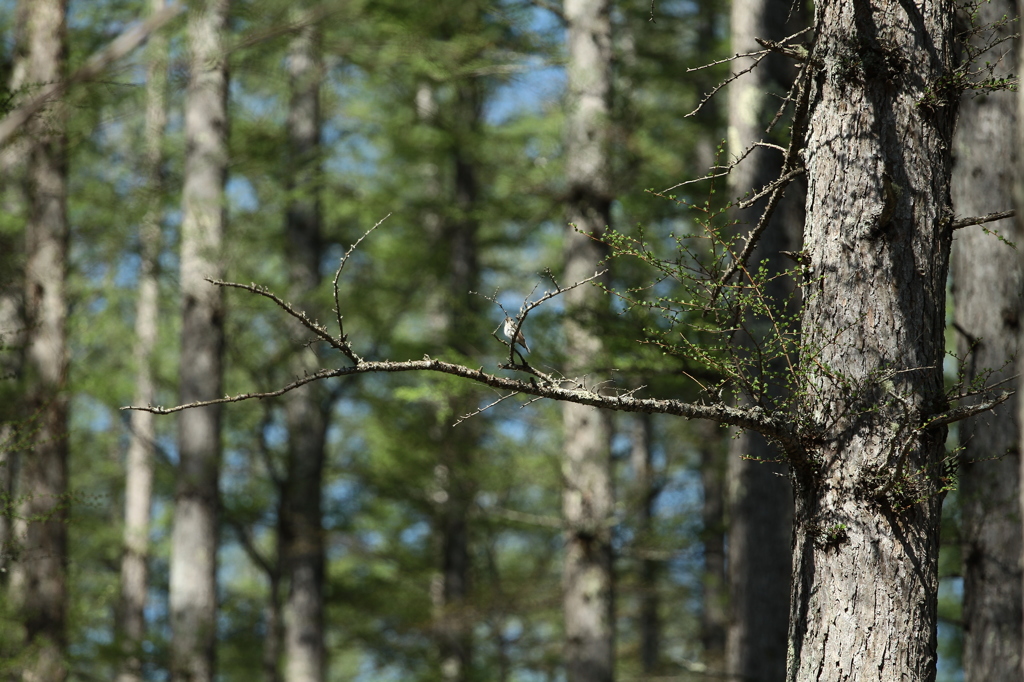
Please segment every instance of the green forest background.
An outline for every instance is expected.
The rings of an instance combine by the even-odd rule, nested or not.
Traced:
[[[232,2],[228,40],[231,71],[226,279],[289,291],[282,216],[296,193],[316,194],[322,205],[321,285],[304,309],[327,324],[332,316],[331,280],[345,249],[385,216],[390,216],[356,251],[339,285],[349,338],[366,358],[442,358],[491,369],[508,354],[492,333],[504,317],[489,295],[514,312],[526,296],[552,286],[547,272],[560,273],[564,238],[564,30],[545,2],[460,0],[323,2],[318,6],[325,74],[322,90],[322,175],[297,188],[287,175],[288,50],[291,1],[251,0]],[[167,124],[163,138],[165,192],[152,196],[143,169],[146,51],[142,48],[68,94],[69,200],[70,475],[68,664],[72,680],[113,680],[121,663],[117,624],[128,415],[134,392],[133,328],[140,269],[140,225],[147,210],[160,210],[159,333],[154,359],[158,405],[178,404],[178,252],[184,148],[182,110],[187,78],[182,17],[160,30],[169,37]],[[439,455],[455,394],[480,408],[498,397],[490,392],[447,377],[374,375],[325,382],[331,408],[322,504],[326,547],[326,642],[331,680],[439,680],[432,587],[439,571],[437,532],[447,473]],[[457,617],[471,624],[477,680],[561,680],[560,407],[546,402],[504,401],[456,427],[479,435],[468,473],[474,492],[469,517],[471,596]],[[725,153],[725,98],[720,96],[688,118],[710,88],[728,76],[729,63],[689,72],[730,55],[728,5],[710,0],[619,3],[613,8],[612,225],[663,244],[695,228],[690,203],[715,211],[732,201],[723,179],[662,191],[706,172]],[[728,519],[708,515],[702,479],[724,475],[729,432],[665,416],[614,416],[616,668],[624,681],[642,676],[639,612],[653,586],[660,626],[659,670],[664,679],[704,680],[706,585],[723,577],[706,572],[704,544]],[[280,485],[288,441],[281,400],[233,403],[224,410],[217,654],[220,680],[267,679],[265,651],[277,538]],[[242,291],[227,292],[225,392],[273,391],[293,379],[296,329],[277,306]],[[144,659],[146,679],[167,679],[168,644],[167,574],[177,455],[176,416],[157,417],[150,584]],[[447,245],[429,221],[464,218],[451,192],[454,158],[469,159],[479,183],[471,218],[477,222],[481,280],[471,319],[458,319],[458,349],[436,330],[450,265]],[[697,399],[698,389],[679,363],[636,343],[646,323],[615,303],[603,332],[608,356],[628,370],[617,380]],[[68,6],[69,63],[71,71],[149,10],[138,0],[97,0]],[[956,493],[944,503],[949,519],[940,610],[941,680],[961,680]],[[528,318],[529,359],[542,368],[565,362],[558,299]],[[6,288],[17,287],[24,213],[8,192],[0,218],[0,275]],[[19,411],[22,377],[0,381],[1,418],[23,439],[32,437],[31,416]],[[0,83],[10,82],[18,26],[15,2],[0,2]],[[0,644],[9,671],[18,667],[17,615],[5,605]],[[470,79],[478,90],[479,116],[470,127],[458,118],[457,85]],[[612,287],[622,289],[648,281],[651,275],[623,259],[614,263]],[[637,440],[650,437],[654,476],[639,476],[631,454]],[[13,562],[32,563],[32,550],[7,537],[0,583]],[[322,368],[342,361],[326,348],[310,345]],[[11,110],[40,84],[29,84],[0,103]],[[418,94],[429,88],[434,113],[425,119]],[[16,515],[18,492],[5,494],[6,515]],[[641,523],[640,507],[653,500],[653,523]],[[642,578],[645,562],[656,567],[653,580]]]

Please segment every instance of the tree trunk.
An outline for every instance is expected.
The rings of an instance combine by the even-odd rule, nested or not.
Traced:
[[[23,240],[20,234],[0,235],[0,273],[3,277],[3,287],[0,291],[0,342],[6,350],[0,356],[0,373],[6,377],[23,377],[25,365],[26,327],[24,304],[24,281],[16,275],[21,266],[19,261],[23,253]],[[19,542],[14,532],[17,472],[21,456],[18,445],[19,434],[16,425],[26,421],[25,405],[6,405],[0,419],[0,478],[3,512],[0,516],[0,583],[6,590],[11,577],[15,555]],[[25,217],[27,203],[25,174],[30,140],[24,136],[18,136],[0,149],[0,176],[4,180],[0,187],[0,210],[11,220],[26,222]],[[27,31],[28,2],[19,2],[15,7],[16,15],[12,39],[15,56],[7,88],[12,94],[21,91],[28,66]],[[17,595],[11,595],[12,601],[17,602]]]
[[[283,571],[273,570],[267,574],[268,582],[268,602],[264,608],[264,633],[262,655],[262,664],[263,678],[265,682],[279,682],[283,681],[280,665],[284,626],[282,614],[283,610],[281,602],[281,575]],[[278,569],[280,569],[280,549],[278,553]],[[278,528],[279,537],[283,538],[283,532]]]
[[[800,430],[803,452],[789,452],[796,495],[794,571],[788,677],[791,681],[934,680],[938,542],[946,426],[922,427],[925,418],[946,409],[942,375],[945,290],[951,234],[949,194],[950,156],[958,93],[950,93],[954,4],[948,0],[917,5],[847,0],[816,5],[816,40],[811,53],[805,156],[808,180],[807,215],[804,243],[811,271],[802,323]]]
[[[326,424],[324,388],[317,384],[311,384],[290,393],[285,403],[289,437],[288,467],[285,491],[283,548],[289,588],[284,609],[286,669],[285,679],[289,682],[322,682],[326,675],[324,636],[324,547],[321,504]],[[319,33],[315,24],[306,24],[292,41],[288,62],[291,96],[288,120],[288,150],[292,168],[289,174],[291,199],[288,207],[285,226],[290,279],[290,298],[302,308],[310,309],[313,295],[320,282],[321,232],[321,214],[319,197],[321,128],[319,95],[322,78]],[[294,360],[296,376],[319,369],[313,353],[306,351]]]
[[[445,423],[438,423],[434,438],[440,450],[437,485],[446,494],[437,511],[441,555],[440,634],[441,673],[445,680],[462,681],[474,679],[472,621],[469,604],[471,592],[470,511],[476,494],[475,463],[480,444],[480,427],[477,419],[455,426],[451,423],[453,416],[467,414],[477,407],[473,394],[459,393],[452,394],[443,410]],[[444,345],[465,357],[473,356],[480,326],[468,321],[482,319],[478,298],[469,292],[479,289],[480,271],[478,253],[479,209],[478,163],[474,149],[479,139],[483,92],[480,79],[463,79],[456,83],[451,112],[451,156],[453,175],[452,213],[441,221],[441,235],[448,257],[444,300],[442,304]]]
[[[154,402],[152,357],[158,330],[158,259],[161,248],[160,209],[163,190],[162,154],[161,149],[167,117],[165,100],[167,57],[167,38],[159,32],[150,37],[148,51],[145,134],[145,161],[148,177],[146,192],[147,210],[140,229],[141,255],[138,298],[136,308],[134,360],[136,365],[135,405],[148,405]],[[148,554],[153,480],[154,414],[143,411],[132,411],[130,415],[130,438],[127,456],[125,486],[125,548],[121,563],[120,632],[124,654],[118,682],[142,682],[141,646],[145,635],[145,612],[148,584]],[[158,12],[164,7],[164,0],[152,0],[151,11]]]
[[[651,445],[651,415],[639,414],[633,418],[632,439],[630,458],[634,476],[634,502],[629,511],[637,513],[637,535],[640,540],[639,571],[639,607],[637,617],[637,626],[639,631],[641,671],[646,675],[657,674],[660,669],[662,629],[660,615],[659,580],[661,572],[659,562],[644,555],[651,546],[654,532],[654,507],[660,492],[660,486],[655,476]]]
[[[703,494],[701,539],[703,546],[704,565],[701,586],[702,605],[701,618],[701,642],[703,650],[703,662],[711,672],[725,672],[725,653],[728,624],[728,606],[726,547],[725,538],[725,473],[726,463],[723,457],[723,446],[718,425],[708,421],[700,421],[693,424],[700,457],[700,472]]]
[[[758,433],[747,431],[730,441],[728,469],[728,560],[730,617],[726,647],[726,671],[750,682],[771,682],[783,678],[786,666],[785,645],[788,633],[792,538],[793,493],[785,475],[787,467],[779,461],[780,450]],[[796,74],[791,62],[781,55],[769,55],[752,71],[729,86],[729,147],[731,156],[738,159],[748,147],[761,140],[778,142],[779,131],[765,132]],[[801,12],[790,13],[791,0],[736,0],[732,6],[731,23],[732,51],[739,54],[761,50],[754,38],[780,40],[802,28]],[[752,255],[752,263],[767,262],[768,272],[781,273],[794,265],[782,255],[781,251],[799,252],[803,224],[802,185],[792,184]],[[730,174],[730,186],[734,194],[758,190],[780,175],[782,153],[758,147]],[[764,288],[773,309],[796,313],[788,302],[793,286],[788,279],[776,277]],[[742,229],[752,229],[768,203],[766,197],[747,210],[733,212]],[[734,74],[751,67],[753,58],[733,61]],[[768,370],[783,371],[780,362]]]
[[[1020,464],[1017,400],[1014,396],[993,413],[959,425],[961,452],[960,489],[963,574],[964,671],[967,682],[1021,679],[1022,631],[1021,511],[1019,498]],[[986,372],[994,371],[989,381],[1009,380],[1017,371],[1011,361],[1017,354],[1022,285],[1020,253],[977,226],[957,231],[953,246],[952,263],[959,356],[966,358],[965,380],[970,383]],[[955,159],[952,194],[956,215],[973,216],[1011,207],[1017,150],[1009,142],[1015,135],[1017,104],[1014,94],[1002,92],[987,96],[966,95],[962,100],[954,147]],[[997,0],[981,6],[977,21],[982,27],[1017,12],[1014,2]],[[999,49],[1007,52],[997,74],[1007,77],[1016,66],[1016,40]],[[1002,220],[988,226],[1017,244],[1020,240],[1013,220]],[[1002,36],[1012,32],[1008,25],[1001,32]]]
[[[473,354],[479,334],[478,324],[468,322],[480,319],[480,307],[471,291],[478,290],[480,274],[477,245],[479,196],[475,147],[479,140],[483,93],[479,79],[463,79],[454,83],[454,95],[449,109],[440,111],[432,89],[421,87],[418,93],[419,118],[441,128],[447,144],[427,172],[427,185],[436,198],[445,196],[443,187],[449,187],[444,211],[428,211],[423,222],[433,229],[437,252],[445,255],[436,319],[440,345],[465,357]],[[455,391],[439,409],[430,438],[439,455],[433,481],[442,494],[435,509],[435,529],[440,557],[440,569],[433,592],[441,678],[460,681],[473,679],[473,625],[469,610],[471,562],[469,513],[477,490],[474,476],[476,453],[479,448],[480,428],[477,418],[454,427],[454,417],[468,414],[477,407],[475,396]],[[437,171],[441,168],[451,169],[451,182],[444,182]],[[473,23],[479,22],[479,14],[473,8]]]
[[[563,573],[563,605],[565,624],[565,663],[568,682],[610,682],[614,677],[613,563],[609,520],[614,512],[610,451],[611,421],[608,415],[593,407],[567,403],[563,407],[564,450],[563,473],[563,513],[566,530],[566,550]],[[592,276],[607,251],[587,234],[602,234],[610,222],[609,129],[611,86],[611,39],[610,6],[607,0],[567,0],[564,5],[568,43],[568,78],[566,168],[568,187],[567,220],[581,232],[568,228],[563,283],[569,284]],[[593,387],[602,380],[592,374],[582,375],[587,361],[600,356],[601,341],[590,325],[603,296],[589,284],[566,293],[566,375]]]
[[[68,231],[66,210],[67,188],[67,157],[64,115],[58,102],[30,121],[25,130],[29,143],[27,183],[28,218],[26,228],[25,296],[27,381],[27,399],[31,433],[27,451],[20,461],[17,517],[14,533],[21,547],[19,560],[13,566],[10,590],[19,609],[25,629],[26,656],[21,678],[27,681],[49,682],[66,679],[67,671],[65,663],[67,596],[68,399],[65,391],[68,365],[66,284]],[[59,81],[65,76],[66,42],[66,3],[62,0],[36,0],[26,5],[28,51],[23,83],[33,87]]]
[[[190,76],[185,109],[186,156],[185,163],[181,257],[182,326],[180,368],[180,399],[183,404],[222,396],[224,326],[223,292],[204,278],[222,278],[221,252],[226,220],[224,194],[227,166],[227,68],[223,37],[227,21],[228,0],[207,0],[190,12],[188,28]],[[220,405],[186,410],[179,417],[179,460],[170,567],[171,669],[173,682],[212,682],[214,676],[216,635],[216,557],[218,541],[218,484],[221,450]]]

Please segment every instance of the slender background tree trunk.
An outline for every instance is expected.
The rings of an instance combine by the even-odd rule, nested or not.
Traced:
[[[650,554],[654,533],[655,505],[662,488],[655,471],[651,439],[651,415],[639,414],[632,418],[632,426],[630,459],[635,478],[633,495],[634,501],[628,509],[637,516],[637,532],[641,553],[638,557],[639,579],[639,606],[636,620],[639,631],[641,671],[649,676],[658,673],[661,666],[662,636],[661,600],[659,596],[659,584],[662,571],[659,561],[643,554]]]
[[[182,328],[180,366],[180,399],[183,404],[223,396],[224,305],[222,291],[204,279],[224,277],[221,253],[226,221],[224,191],[227,169],[227,57],[223,42],[228,10],[228,0],[206,0],[190,11],[188,29],[190,77],[185,109],[186,148],[181,249]],[[171,668],[173,682],[212,682],[215,672],[216,623],[216,578],[218,535],[218,487],[221,452],[221,406],[185,410],[179,417],[179,459],[170,570]]]
[[[456,394],[450,398],[445,410],[447,423],[437,423],[437,431],[445,501],[440,505],[438,522],[440,531],[442,591],[441,620],[441,671],[445,680],[462,681],[474,679],[472,621],[470,610],[471,583],[470,510],[475,497],[474,464],[479,445],[479,425],[473,421],[454,427],[450,420],[472,411],[476,405],[475,399],[464,394]],[[483,102],[482,85],[477,79],[465,79],[456,83],[452,113],[453,117],[451,158],[454,172],[453,214],[443,221],[442,232],[449,257],[445,299],[443,306],[445,345],[463,356],[472,356],[479,325],[472,322],[481,318],[479,299],[469,292],[479,289],[480,274],[478,241],[479,181],[474,145],[479,135]]]
[[[608,415],[593,407],[567,403],[563,407],[564,450],[563,473],[563,514],[566,527],[566,543],[563,578],[563,606],[566,632],[565,661],[568,682],[610,682],[614,677],[615,651],[611,533],[609,522],[614,509],[610,453],[611,421]],[[601,234],[610,223],[609,123],[611,88],[611,37],[610,6],[607,0],[566,0],[564,7],[568,40],[568,76],[566,170],[568,186],[567,219],[579,232],[571,230],[567,234],[563,282],[567,285],[594,275],[606,249],[587,234]],[[592,374],[581,376],[585,363],[601,355],[601,340],[591,326],[603,296],[590,285],[574,289],[565,295],[567,315],[566,334],[567,375],[594,387],[602,379]]]
[[[805,151],[808,189],[804,245],[812,272],[802,321],[801,364],[805,392],[800,409],[805,452],[790,452],[796,493],[794,573],[788,679],[801,682],[931,680],[935,677],[937,566],[945,426],[922,428],[923,419],[946,408],[943,385],[945,291],[951,235],[949,195],[950,153],[959,93],[948,94],[934,85],[948,81],[953,60],[953,2],[871,4],[848,0],[816,5]]]
[[[155,402],[152,360],[158,326],[158,259],[162,244],[160,223],[162,215],[160,208],[163,194],[162,145],[167,118],[166,103],[167,38],[159,32],[149,38],[147,69],[145,136],[145,171],[148,176],[146,191],[147,209],[140,230],[141,260],[136,308],[134,357],[136,370],[134,405],[147,405]],[[145,635],[145,607],[147,602],[150,519],[153,487],[154,415],[144,411],[132,411],[129,417],[130,436],[127,456],[125,484],[125,547],[121,562],[120,633],[124,655],[118,682],[142,682],[141,646]],[[151,0],[151,13],[163,9],[164,0]]]
[[[786,665],[792,542],[793,496],[778,449],[758,433],[747,431],[730,441],[728,472],[728,560],[730,615],[726,647],[726,671],[750,682],[772,682],[783,677]],[[756,141],[778,141],[780,131],[766,131],[796,74],[791,62],[780,55],[769,55],[751,72],[730,85],[728,146],[732,157],[737,159]],[[791,0],[734,0],[731,15],[732,53],[750,53],[761,49],[754,38],[780,40],[802,28],[802,12],[791,12]],[[770,272],[779,273],[794,266],[780,251],[799,252],[803,227],[802,184],[792,183],[750,260],[756,265],[766,261]],[[777,177],[783,164],[781,152],[758,147],[730,175],[730,187],[736,195],[757,191]],[[776,277],[764,288],[774,310],[786,309],[793,282]],[[747,210],[734,212],[742,230],[753,230],[768,201],[766,197]],[[734,74],[750,67],[752,58],[733,61]],[[766,369],[779,372],[784,367],[774,366]]]
[[[21,679],[28,681],[51,682],[66,679],[67,670],[65,662],[67,602],[68,447],[67,443],[68,403],[66,387],[68,365],[66,292],[68,227],[66,210],[67,192],[67,154],[63,106],[56,102],[30,121],[24,130],[28,140],[25,286],[27,398],[31,435],[19,468],[17,520],[13,531],[21,546],[19,560],[13,566],[10,590],[20,611],[25,629],[26,657]],[[26,4],[27,56],[24,74],[24,84],[32,88],[62,80],[66,67],[66,3],[62,0],[35,0]]]
[[[312,384],[292,392],[286,401],[286,415],[289,433],[288,465],[284,507],[283,542],[288,589],[284,612],[286,669],[287,682],[322,682],[326,676],[324,637],[324,543],[321,504],[327,416],[325,412],[326,397],[322,385]],[[319,185],[321,178],[320,140],[321,130],[319,97],[323,68],[321,62],[319,32],[314,24],[303,26],[293,40],[287,62],[291,93],[288,123],[291,193],[285,225],[290,282],[290,299],[303,309],[312,310],[312,297],[320,282],[321,220]],[[296,375],[316,371],[318,364],[313,354],[306,349],[294,362]],[[310,17],[300,16],[299,21],[308,22]]]
[[[703,650],[703,661],[710,672],[725,672],[725,649],[729,620],[729,609],[725,533],[726,528],[725,501],[726,461],[723,456],[724,444],[721,440],[721,431],[718,425],[708,421],[694,422],[694,431],[699,444],[701,482],[703,491],[701,540],[704,548],[704,561],[702,581],[701,642]]]
[[[17,274],[21,267],[19,260],[25,251],[21,233],[0,237],[0,274],[3,278],[3,288],[0,292],[0,342],[7,351],[0,356],[0,372],[7,377],[22,377],[25,365],[26,326],[24,305],[25,283]],[[21,456],[18,445],[19,434],[15,425],[26,420],[25,406],[8,405],[0,415],[5,423],[0,424],[0,488],[3,506],[0,516],[0,584],[6,590],[10,581],[13,559],[19,542],[14,535],[17,471]],[[3,179],[0,189],[0,210],[9,217],[24,223],[27,203],[25,174],[29,139],[17,136],[0,150],[0,175]],[[21,91],[28,66],[27,31],[28,2],[18,2],[15,9],[16,13],[13,35],[14,55],[7,87],[13,93]],[[17,601],[17,595],[11,595],[13,603]]]
[[[963,618],[964,636],[963,663],[967,682],[1022,679],[1022,535],[1019,493],[1020,459],[1016,396],[992,412],[960,424],[961,464],[959,486],[962,518],[961,545],[964,586]],[[1017,371],[1012,361],[1017,352],[1022,297],[1021,254],[978,226],[958,230],[953,241],[952,264],[959,355],[966,358],[965,378],[968,383],[993,370],[990,382],[1010,379]],[[1011,207],[1018,149],[1007,142],[1015,137],[1017,99],[1011,92],[998,92],[988,96],[964,95],[956,133],[952,197],[957,216],[977,216]],[[982,5],[976,20],[979,27],[1017,13],[1016,2],[995,0]],[[997,49],[1008,52],[999,66],[999,75],[1008,75],[1016,68],[1016,39]],[[1013,219],[988,225],[1013,243],[1021,243]],[[1002,36],[1015,31],[1014,24],[1001,29]],[[988,31],[973,42],[991,39]]]

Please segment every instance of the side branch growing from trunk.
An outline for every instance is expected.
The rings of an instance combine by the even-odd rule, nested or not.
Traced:
[[[675,415],[689,419],[706,419],[716,423],[756,431],[779,443],[791,458],[804,460],[804,445],[798,428],[785,412],[766,410],[760,406],[734,407],[723,402],[695,403],[672,399],[641,398],[634,395],[638,389],[626,390],[607,385],[588,387],[583,379],[558,377],[538,371],[527,363],[502,363],[498,368],[530,374],[529,380],[500,376],[459,364],[428,357],[418,360],[394,361],[390,360],[368,361],[354,352],[346,335],[333,336],[322,326],[266,288],[260,286],[210,280],[211,284],[244,290],[270,299],[323,341],[352,361],[352,366],[325,369],[303,376],[276,390],[263,392],[249,392],[169,407],[148,405],[133,405],[120,408],[124,410],[138,410],[164,415],[206,406],[278,397],[312,382],[338,377],[366,374],[429,371],[461,377],[508,393],[492,404],[520,394],[626,412]],[[922,415],[920,429],[949,424],[992,409],[1008,399],[1013,394],[1007,391],[987,400],[937,413]],[[544,295],[544,300],[588,282],[589,278]],[[459,415],[463,419],[472,415]]]

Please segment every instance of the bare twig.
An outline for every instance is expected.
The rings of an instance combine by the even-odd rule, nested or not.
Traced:
[[[759,192],[747,199],[738,203],[735,208],[742,210],[752,206],[763,197],[773,192],[781,186],[784,186],[792,180],[805,172],[805,168],[801,166],[791,170],[762,188]]]
[[[705,93],[695,109],[683,117],[686,118],[694,116],[702,109],[704,105],[720,91],[730,83],[741,77],[741,76],[754,70],[758,65],[768,54],[769,50],[763,50],[758,52],[743,54],[744,55],[737,54],[733,57],[700,67],[687,69],[687,72],[707,68],[716,64],[740,58],[754,56],[754,61],[750,66],[735,73],[715,86],[710,92]]]
[[[713,166],[709,174],[701,177],[681,182],[658,192],[650,192],[655,196],[659,196],[665,198],[665,193],[687,185],[718,178],[726,176],[755,149],[762,146],[785,151],[776,145],[760,141],[752,144],[739,155],[735,160],[724,166]],[[722,172],[714,173],[717,169]]]
[[[344,345],[348,347],[347,340],[343,326],[343,318],[340,307],[338,282],[341,274],[349,258],[362,241],[380,226],[383,222],[389,218],[392,214],[388,213],[354,242],[345,253],[341,259],[333,281],[333,291],[335,307],[334,310],[339,331],[339,338]],[[357,364],[360,360],[354,353],[350,355],[351,349],[346,354],[352,362]]]
[[[527,316],[531,311],[553,298],[594,280],[606,274],[608,270],[602,270],[589,277],[574,283],[563,288],[559,286],[552,273],[547,273],[556,287],[554,291],[545,291],[543,295],[535,301],[529,302],[529,298],[536,291],[536,287],[527,296],[514,319],[514,329],[512,333],[512,339],[516,339]],[[509,365],[502,368],[512,368],[530,372],[548,383],[557,383],[557,380],[536,370],[530,366],[516,348],[514,344],[497,336],[497,331],[501,325],[491,334],[502,343],[509,346]],[[472,291],[468,293],[478,295],[487,300],[498,305],[505,317],[512,317],[497,300],[497,295],[490,296]],[[514,357],[518,353],[523,360],[523,364],[516,364]]]
[[[694,110],[683,117],[690,117],[696,115],[710,99],[727,85],[745,74],[750,72],[772,51],[794,50],[787,43],[812,29],[808,27],[776,42],[766,41],[771,42],[771,46],[763,50],[735,55],[697,67],[688,68],[687,73],[713,67],[728,62],[744,58],[753,58],[754,62],[750,66],[735,73],[714,87],[711,92],[705,94]]]
[[[151,33],[155,32],[180,13],[185,7],[180,4],[172,4],[155,13],[140,24],[126,30],[105,47],[91,56],[86,63],[67,79],[46,85],[31,99],[8,114],[0,123],[0,146],[4,145],[28,120],[50,103],[61,98],[72,85],[93,79],[116,62],[136,49]]]
[[[923,428],[950,424],[989,410],[1008,400],[1015,393],[1012,391],[1005,391],[997,396],[989,400],[966,406],[957,407],[940,414],[929,417],[924,423]]]
[[[801,446],[793,426],[782,417],[768,412],[757,406],[748,408],[734,407],[724,404],[700,405],[672,399],[639,398],[628,395],[605,395],[582,388],[564,388],[557,384],[550,384],[498,376],[464,366],[427,357],[417,361],[364,361],[355,366],[323,370],[301,378],[278,390],[261,393],[247,393],[167,408],[158,406],[133,406],[122,408],[148,411],[157,414],[170,414],[187,409],[254,399],[277,397],[313,381],[336,377],[378,373],[393,373],[415,371],[431,371],[456,376],[498,389],[566,402],[572,402],[616,411],[670,414],[687,418],[708,419],[715,422],[757,431],[779,442],[790,452],[800,452]]]
[[[486,405],[472,412],[462,416],[452,424],[456,426],[465,421],[479,414],[480,414],[503,401],[518,394],[519,393],[509,393]]]
[[[1014,217],[1016,214],[1014,210],[1006,210],[1008,211],[995,212],[984,215],[956,220],[952,222],[951,227],[954,230],[965,228],[971,226],[979,225],[1000,220],[1007,218]]]
[[[331,336],[324,327],[306,317],[305,313],[295,309],[287,302],[280,298],[266,287],[254,284],[244,284],[206,278],[209,283],[223,287],[241,289],[260,296],[270,299],[282,309],[321,339],[336,349],[346,354],[353,362],[357,363],[361,360],[352,353],[347,343]]]
[[[791,139],[784,158],[781,176],[775,183],[765,208],[756,227],[752,231],[744,246],[743,250],[720,278],[711,299],[713,303],[725,285],[738,270],[746,268],[746,264],[760,237],[770,221],[788,183],[802,171],[802,164],[798,153],[803,141],[803,130],[806,125],[806,111],[809,93],[808,83],[810,71],[805,65],[797,76],[796,97],[796,109],[794,113],[794,124]]]
[[[168,408],[160,406],[127,406],[119,409],[126,410],[141,410],[163,415],[178,412],[185,410],[219,404],[238,402],[253,399],[262,399],[280,396],[311,382],[339,375],[337,370],[321,370],[313,374],[302,377],[279,389],[265,392],[249,392],[206,401],[200,401]]]

